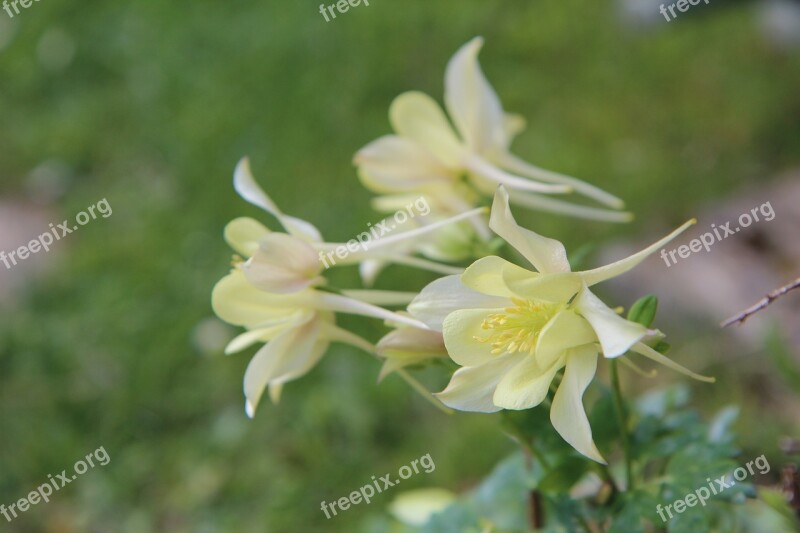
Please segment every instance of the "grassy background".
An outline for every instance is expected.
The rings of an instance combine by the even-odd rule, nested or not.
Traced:
[[[371,513],[382,513],[390,495],[326,522],[319,504],[347,494],[369,480],[430,452],[437,465],[436,473],[411,479],[407,486],[469,487],[514,446],[497,433],[495,418],[476,415],[446,417],[432,410],[394,378],[376,387],[378,364],[367,356],[337,346],[309,376],[288,386],[280,406],[263,405],[254,422],[244,418],[241,382],[249,353],[226,358],[201,339],[212,330],[209,289],[227,271],[230,254],[220,235],[225,222],[238,215],[263,216],[233,194],[230,175],[239,157],[249,154],[261,183],[287,212],[314,222],[330,240],[346,240],[377,220],[350,164],[353,152],[389,129],[386,113],[391,99],[404,90],[421,89],[441,99],[444,66],[456,48],[477,34],[487,38],[481,61],[508,109],[525,115],[530,123],[514,151],[539,165],[586,178],[627,199],[640,221],[629,226],[589,225],[542,214],[522,218],[574,247],[589,239],[638,234],[687,219],[695,207],[800,163],[800,57],[772,49],[759,32],[751,3],[717,4],[641,32],[623,27],[614,2],[373,1],[326,24],[314,2],[115,2],[101,0],[72,3],[38,2],[12,20],[0,16],[0,193],[10,200],[52,185],[35,179],[35,168],[56,168],[54,183],[65,193],[51,204],[56,222],[106,197],[115,213],[70,236],[49,270],[1,312],[0,339],[0,503],[9,504],[102,444],[110,454],[110,465],[96,469],[7,526],[13,531],[351,531]],[[396,268],[381,278],[383,287],[421,288],[429,276]],[[342,269],[332,276],[338,285],[356,284],[355,271]],[[360,331],[374,340],[382,331],[375,323]],[[23,265],[0,276],[19,276]]]

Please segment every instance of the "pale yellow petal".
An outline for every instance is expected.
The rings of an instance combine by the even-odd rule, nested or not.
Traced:
[[[630,350],[644,356],[673,370],[683,374],[696,380],[711,383],[713,383],[717,380],[713,377],[704,376],[691,371],[648,346],[643,343],[636,343]]]
[[[288,321],[280,324],[264,328],[261,328],[246,332],[239,335],[229,342],[225,349],[225,354],[228,355],[241,351],[251,346],[256,343],[265,342],[271,340],[283,332],[297,324],[295,321]]]
[[[526,119],[522,115],[511,113],[506,113],[504,122],[506,135],[509,140],[510,141],[525,130],[527,123]]]
[[[271,232],[262,224],[254,219],[247,217],[240,217],[228,223],[225,228],[224,233],[224,237],[227,243],[238,253],[247,258],[251,257],[257,250],[259,240]]]
[[[559,357],[548,366],[541,366],[535,356],[525,354],[522,360],[516,365],[510,369],[498,384],[493,397],[493,403],[501,408],[517,410],[528,409],[540,404],[546,397],[555,374],[564,366],[564,357]]]
[[[231,324],[254,328],[267,323],[272,324],[286,320],[291,313],[308,305],[308,299],[306,294],[283,295],[273,294],[258,290],[248,282],[240,270],[236,270],[220,280],[214,288],[212,294],[212,307],[219,318]]]
[[[620,209],[624,207],[624,202],[615,196],[595,186],[578,179],[532,165],[508,152],[493,161],[505,170],[533,179],[553,183],[563,184],[570,187],[576,192],[615,209]]]
[[[251,258],[243,265],[242,270],[250,283],[261,290],[277,293],[287,293],[296,292],[320,281],[318,274],[324,268],[317,252],[307,242],[283,233],[271,233],[262,238],[259,243],[259,248]]]
[[[390,121],[395,131],[400,135],[412,140],[426,148],[448,167],[453,168],[459,168],[463,153],[462,143],[456,135],[440,106],[432,98],[421,92],[406,92],[395,98],[390,107]]]
[[[459,49],[448,64],[445,77],[445,101],[447,109],[457,128],[470,148],[479,153],[493,153],[507,149],[510,143],[507,128],[506,116],[499,98],[482,71],[477,57],[483,44],[483,38],[476,37]]]
[[[459,274],[440,278],[426,286],[408,307],[409,313],[432,329],[442,331],[443,323],[447,315],[457,310],[475,308],[491,309],[508,306],[507,298],[486,295],[468,288],[461,282]]]
[[[664,247],[668,243],[697,222],[696,219],[691,219],[667,236],[648,247],[626,258],[605,266],[579,273],[587,285],[591,286],[595,284],[620,275],[632,269],[653,253]]]
[[[570,310],[560,313],[547,323],[540,333],[535,350],[535,357],[542,366],[547,367],[553,363],[565,350],[590,343],[597,342],[597,336],[587,320]]]
[[[492,400],[496,386],[510,368],[519,362],[523,356],[519,354],[514,353],[498,356],[482,365],[474,367],[463,367],[455,372],[445,390],[435,395],[443,403],[451,408],[463,411],[482,412],[495,412],[503,409],[494,404]]]
[[[452,170],[443,165],[437,158],[422,146],[413,140],[395,135],[381,137],[364,147],[356,154],[354,161],[359,169],[359,176],[366,187],[376,193],[391,193],[416,190],[437,183],[451,184],[457,177]]]
[[[556,303],[565,303],[578,293],[582,286],[580,277],[570,272],[551,274],[545,274],[534,276],[509,269],[504,272],[504,281],[507,287],[516,294],[526,299]]]
[[[248,158],[243,158],[237,165],[234,175],[234,188],[243,199],[275,216],[288,233],[311,242],[322,242],[321,233],[309,222],[293,217],[284,214],[256,182],[252,174]]]
[[[510,298],[516,296],[505,283],[504,276],[507,271],[511,271],[521,278],[527,277],[536,278],[539,274],[527,270],[496,256],[487,256],[476,261],[466,269],[461,278],[462,283],[469,288],[485,294]]]
[[[244,381],[244,390],[250,412],[254,413],[265,388],[271,382],[282,383],[298,377],[308,371],[319,359],[327,346],[327,342],[320,342],[319,336],[320,326],[319,321],[312,321],[303,326],[287,331],[272,340],[259,350],[250,362],[246,371]]]
[[[560,385],[553,399],[550,412],[551,422],[558,433],[575,449],[587,457],[602,464],[606,463],[593,441],[591,428],[582,401],[583,394],[595,375],[597,364],[597,350],[592,344],[569,350],[566,359],[566,368]]]
[[[575,310],[590,323],[598,338],[603,350],[603,355],[607,358],[613,358],[623,354],[640,340],[648,334],[648,329],[643,325],[627,320],[616,313],[591,292],[588,288],[584,287],[575,299]]]
[[[488,336],[489,332],[481,327],[484,321],[490,314],[503,312],[503,308],[495,309],[461,309],[450,313],[444,321],[443,328],[444,340],[447,351],[453,361],[462,366],[479,366],[498,356],[491,353],[492,349],[491,343],[477,340]]]
[[[519,226],[516,222],[510,210],[508,194],[504,187],[498,187],[491,210],[490,228],[511,245],[541,273],[569,272],[570,268],[563,244],[556,240],[544,237]]]

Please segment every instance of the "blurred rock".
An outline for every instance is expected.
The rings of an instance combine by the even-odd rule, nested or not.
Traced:
[[[657,252],[632,271],[609,282],[609,286],[630,301],[648,293],[656,293],[661,301],[660,316],[673,320],[706,320],[713,326],[754,304],[768,293],[800,276],[800,169],[757,189],[743,190],[721,204],[698,210],[698,223],[665,248],[669,252],[711,230],[712,223],[718,227],[731,220],[731,229],[737,226],[740,215],[769,202],[776,215],[771,221],[761,220],[724,239],[713,244],[708,252],[703,249],[669,267]],[[791,341],[797,353],[800,344],[800,292],[796,291],[786,295],[750,318],[744,324],[732,325],[725,332],[754,350],[762,347],[767,330],[777,324],[785,337]],[[598,264],[604,264],[626,256],[648,245],[661,235],[656,234],[638,244],[607,247]]]
[[[776,46],[784,48],[795,48],[800,47],[800,2],[793,0],[769,0],[759,4],[759,17],[763,33],[766,39]]]
[[[29,243],[33,239],[49,229],[49,223],[57,221],[55,213],[35,203],[19,200],[0,200],[0,251],[9,252]],[[41,251],[31,256],[8,269],[3,262],[0,262],[0,307],[7,307],[11,305],[14,291],[45,269],[61,245],[58,243],[49,252]]]

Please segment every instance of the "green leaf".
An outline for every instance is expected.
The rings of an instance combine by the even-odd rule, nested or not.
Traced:
[[[656,315],[658,304],[658,298],[654,295],[647,295],[636,301],[631,307],[627,316],[628,320],[650,327],[654,321]]]
[[[648,530],[645,527],[645,521],[661,525],[662,521],[658,516],[656,512],[656,507],[660,501],[650,493],[642,491],[634,491],[621,494],[621,509],[614,518],[609,529],[609,533],[643,533]]]

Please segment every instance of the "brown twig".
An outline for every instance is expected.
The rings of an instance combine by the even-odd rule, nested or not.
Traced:
[[[788,284],[771,292],[764,298],[752,306],[738,314],[721,323],[721,327],[727,327],[735,323],[743,323],[746,319],[770,305],[775,300],[791,291],[800,287],[800,278],[798,278]]]

